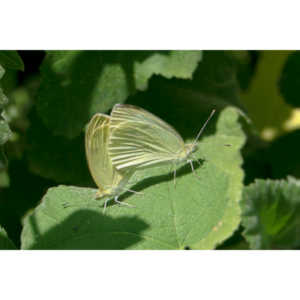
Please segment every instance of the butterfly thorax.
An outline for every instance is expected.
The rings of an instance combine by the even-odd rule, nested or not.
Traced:
[[[112,184],[104,186],[99,187],[99,189],[97,193],[97,197],[100,198],[109,196],[110,197],[114,197],[122,193],[124,190],[129,180],[129,179],[133,173],[133,171],[129,171],[125,172],[120,172],[117,174],[115,174],[113,179],[112,180]]]
[[[193,143],[190,144],[185,144],[184,146],[184,150],[180,153],[179,157],[179,161],[183,161],[187,159],[190,155],[192,153],[196,151],[198,146]]]
[[[101,198],[109,196],[109,197],[113,197],[119,194],[121,189],[119,188],[121,187],[116,187],[118,188],[111,188],[103,189],[99,189],[96,195],[97,195],[97,198]]]

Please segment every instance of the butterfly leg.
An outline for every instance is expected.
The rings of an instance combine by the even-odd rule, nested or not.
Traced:
[[[139,192],[129,189],[123,189],[126,191],[131,192],[135,194],[145,195],[144,194],[143,192]]]
[[[111,198],[107,199],[106,199],[104,203],[103,214],[105,214],[105,211],[107,206],[107,202],[112,199],[109,199]]]
[[[193,174],[199,179],[201,178],[196,174],[196,173],[193,166],[192,160],[188,160],[189,164],[190,163]]]
[[[201,164],[202,165],[198,159],[193,156],[195,155],[192,155],[193,160],[195,160],[199,165],[201,168]]]
[[[122,202],[118,200],[118,196],[117,195],[114,199],[114,201],[120,205],[125,205],[129,207],[136,207],[125,202]]]
[[[174,170],[174,175],[173,179],[174,181],[174,188],[176,188],[176,164]]]

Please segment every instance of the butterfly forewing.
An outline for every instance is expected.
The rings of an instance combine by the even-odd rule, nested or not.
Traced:
[[[119,170],[124,170],[133,168],[137,169],[149,167],[158,164],[175,160],[184,149],[184,142],[179,134],[172,127],[156,116],[140,108],[129,105],[115,105],[111,114],[111,135],[109,145],[109,152],[113,165]]]
[[[112,128],[119,125],[120,123],[127,122],[133,122],[139,125],[140,123],[145,124],[155,125],[171,133],[176,136],[179,140],[183,141],[181,137],[176,130],[164,121],[158,117],[151,113],[141,108],[132,105],[124,104],[116,104],[113,109],[111,114],[112,118],[111,124]]]

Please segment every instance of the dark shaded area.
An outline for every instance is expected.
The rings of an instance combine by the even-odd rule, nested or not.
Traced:
[[[237,80],[238,78],[239,85],[242,90],[246,90],[249,86],[255,73],[257,64],[259,57],[259,51],[253,50],[251,51],[247,51],[248,57],[245,58],[238,61],[237,76]]]
[[[282,178],[286,178],[286,176],[291,175],[295,177],[300,178],[300,151],[299,153],[300,145],[300,130],[298,129],[276,139],[270,146],[267,152],[267,156],[266,160],[270,163],[271,167],[272,177],[270,178],[278,179]]]
[[[21,85],[26,81],[29,76],[36,74],[39,70],[40,66],[46,54],[45,51],[39,50],[34,51],[24,50],[19,50],[18,53],[23,61],[24,65],[25,65],[24,72],[19,72],[18,75],[18,80],[20,85]]]
[[[300,107],[300,92],[299,88],[300,84],[300,51],[296,51],[289,55],[287,60],[284,66],[280,79],[278,83],[279,85],[279,89],[283,97],[287,103],[294,107]]]
[[[7,156],[9,162],[7,170],[10,180],[10,187],[0,189],[0,224],[6,231],[9,237],[19,249],[20,245],[20,235],[22,228],[21,220],[26,212],[35,207],[45,193],[48,188],[54,184],[54,182],[35,175],[29,169],[23,152],[27,144],[26,128],[19,127],[17,123],[10,123],[12,130],[20,135],[16,142],[10,142],[5,145],[5,156]],[[7,71],[9,83],[5,85],[7,94],[15,88],[23,84],[33,76],[38,75],[40,64],[45,54],[45,51],[18,51],[19,54],[23,61],[25,66],[24,71],[19,71],[12,74],[11,70]]]
[[[34,244],[35,245],[29,249],[38,249],[81,250],[97,250],[126,249],[135,244],[141,240],[141,233],[149,226],[137,217],[127,217],[113,218],[91,210],[83,209],[73,213],[69,216],[61,223],[55,226],[48,231],[41,234],[38,222],[36,220],[34,215],[29,217],[30,228],[35,237]]]
[[[20,245],[20,235],[22,228],[21,220],[25,213],[36,206],[40,201],[42,197],[46,192],[49,187],[54,185],[53,182],[32,174],[27,168],[27,166],[24,161],[12,160],[9,165],[8,171],[10,178],[10,187],[1,189],[0,192],[0,224],[6,231],[9,237],[19,249]]]
[[[258,149],[258,150],[248,155],[244,156],[243,168],[246,172],[245,173],[244,184],[247,185],[253,182],[257,178],[265,179],[266,178],[272,178],[272,167],[270,162],[268,158],[268,150],[266,149]]]
[[[83,133],[75,139],[70,140],[60,136],[53,135],[44,125],[33,109],[29,117],[31,124],[27,132],[27,144],[25,153],[30,170],[46,178],[53,180],[57,183],[66,184],[72,184],[82,186],[95,186],[89,172],[85,156],[84,139],[84,135]]]
[[[242,235],[244,228],[240,225],[238,229],[234,232],[232,236],[226,240],[220,245],[216,248],[218,250],[248,250],[247,244],[243,236]],[[241,245],[245,247],[242,249],[241,249]]]
[[[256,178],[265,179],[269,178],[272,179],[284,179],[288,176],[293,176],[300,179],[300,158],[299,154],[300,144],[300,130],[295,130],[276,139],[270,143],[266,143],[262,146],[257,144],[257,148],[253,151],[248,152],[243,151],[244,160],[243,167],[245,171],[245,177],[244,181],[245,185],[252,183]],[[252,145],[246,145],[245,149],[250,147]]]
[[[15,250],[17,249],[10,239],[8,238],[6,232],[2,229],[4,228],[0,227],[0,250]]]

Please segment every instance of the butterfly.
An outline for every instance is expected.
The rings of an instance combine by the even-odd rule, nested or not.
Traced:
[[[108,115],[97,113],[91,119],[87,126],[85,137],[85,146],[88,165],[90,172],[95,182],[98,187],[98,191],[96,195],[97,198],[107,197],[104,206],[104,213],[108,201],[112,199],[117,203],[130,206],[129,204],[118,201],[118,198],[122,191],[126,190],[128,191],[135,192],[124,188],[135,171],[133,169],[121,170],[117,170],[112,164],[108,151],[108,145],[110,137],[110,129],[111,119]]]
[[[155,115],[141,108],[135,106],[123,104],[116,104],[111,113],[111,122],[110,126],[111,132],[108,149],[112,164],[119,171],[125,171],[142,169],[168,163],[176,164],[184,161],[189,162],[194,173],[194,169],[192,161],[193,154],[197,149],[197,142],[205,127],[215,112],[215,110],[213,110],[199,132],[193,143],[185,143],[181,136],[175,129]],[[174,168],[174,182],[176,175],[176,168]]]

